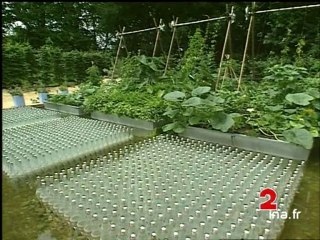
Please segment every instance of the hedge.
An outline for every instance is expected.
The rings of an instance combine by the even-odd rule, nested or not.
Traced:
[[[59,48],[48,44],[44,45],[39,49],[32,49],[28,43],[21,43],[8,41],[8,42],[3,43],[3,63],[2,61],[3,77],[2,88],[11,88],[14,86],[20,86],[37,84],[41,81],[46,85],[62,84],[64,82],[73,82],[80,83],[85,81],[86,75],[86,69],[92,65],[92,63],[98,67],[101,72],[104,69],[110,70],[112,65],[112,57],[109,52],[99,51],[94,51],[86,52],[76,51],[64,52]]]

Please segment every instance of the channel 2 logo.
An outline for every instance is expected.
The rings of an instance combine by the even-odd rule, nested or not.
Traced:
[[[278,204],[275,202],[277,198],[277,194],[276,191],[270,188],[264,188],[260,193],[260,198],[266,198],[267,196],[267,200],[259,204],[259,209],[262,210],[277,210],[278,208]]]

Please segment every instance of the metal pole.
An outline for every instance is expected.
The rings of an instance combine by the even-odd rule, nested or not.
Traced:
[[[238,82],[238,85],[237,90],[239,91],[242,78],[245,62],[247,50],[249,40],[251,29],[252,22],[253,16],[252,14],[250,17],[250,20],[248,28],[246,41],[245,46],[242,62],[240,74]]]
[[[224,43],[222,51],[222,54],[220,60],[218,72],[217,81],[215,86],[215,90],[219,89],[218,88],[218,85],[220,78],[221,71],[223,60],[225,53],[225,51],[227,43],[229,33],[231,24],[231,19],[229,19],[226,32]]]
[[[123,37],[124,36],[120,35],[120,39],[118,47],[116,56],[115,61],[113,68],[112,74],[111,76],[111,80],[113,80],[115,70],[118,59],[119,56],[122,43]],[[122,32],[123,33],[125,29],[125,27],[123,27]]]
[[[166,73],[168,68],[170,56],[172,48],[173,42],[175,37],[176,29],[176,25],[178,21],[178,18],[176,18],[175,23],[173,25],[173,31],[171,40],[168,53],[166,64],[164,72],[164,76]]]
[[[194,24],[208,22],[218,20],[225,19],[228,17],[224,16],[222,17],[213,18],[209,19],[201,20],[190,22],[184,23],[174,24],[173,27],[185,26]]]
[[[299,6],[295,7],[281,8],[277,9],[263,10],[261,10],[254,13],[257,14],[271,12],[283,11],[290,10],[302,9],[311,8],[320,7],[320,4],[316,4],[314,5]]]
[[[156,52],[157,47],[160,34],[160,30],[161,29],[157,28],[157,33],[154,47],[152,57],[154,57]],[[160,19],[159,23],[159,27],[161,25],[162,21],[162,19]],[[156,22],[154,17],[153,20],[156,26]]]

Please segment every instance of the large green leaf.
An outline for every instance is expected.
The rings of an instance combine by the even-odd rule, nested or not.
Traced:
[[[199,123],[200,123],[201,119],[202,118],[198,117],[195,116],[190,118],[189,119],[188,121],[190,125],[195,125]]]
[[[185,131],[186,127],[184,127],[184,126],[180,124],[174,128],[173,131],[176,133],[181,133]]]
[[[303,106],[306,106],[311,103],[309,102],[314,99],[313,97],[305,93],[296,93],[294,94],[287,94],[285,98],[290,102],[295,104]]]
[[[194,111],[194,108],[187,108],[182,114],[183,116],[187,116],[188,117],[192,115],[193,115]]]
[[[320,110],[320,100],[316,99],[318,100],[313,101],[313,106],[318,110]]]
[[[311,149],[313,144],[313,137],[311,133],[305,129],[301,129],[293,128],[294,129],[287,130],[283,132],[283,135],[288,142],[294,143],[302,146],[307,149]]]
[[[163,131],[166,132],[172,130],[177,133],[181,133],[186,129],[185,126],[184,127],[181,123],[177,122],[173,122],[175,123],[171,123],[166,125],[162,127]]]
[[[267,106],[265,107],[271,111],[279,111],[283,109],[283,105],[278,105],[274,106]]]
[[[178,126],[178,123],[176,122],[168,124],[167,124],[162,127],[163,131],[166,132],[171,130]]]
[[[204,87],[198,87],[191,92],[192,96],[197,96],[210,92],[211,88],[212,87],[208,87],[206,86]]]
[[[97,90],[93,88],[89,88],[91,89],[86,89],[85,88],[84,93],[88,94],[91,94],[95,92]]]
[[[160,90],[157,92],[157,96],[161,98],[165,92],[164,90]]]
[[[218,96],[211,95],[206,99],[209,100],[217,104],[222,103],[226,102],[225,101],[225,99],[222,99],[224,98]]]
[[[173,118],[179,111],[176,109],[169,109],[171,110],[167,110],[163,115],[167,116],[171,118]]]
[[[221,130],[222,132],[226,132],[233,126],[234,122],[234,121],[230,115],[223,112],[215,112],[213,116],[210,121],[211,125],[214,129]]]
[[[140,57],[137,57],[139,62],[147,66],[148,66],[147,60],[145,55],[141,55]]]
[[[168,92],[165,96],[164,94],[164,99],[170,101],[176,101],[174,102],[181,101],[184,97],[185,99],[185,93],[178,91],[174,91],[169,93]]]
[[[186,107],[191,106],[189,107],[193,106],[197,106],[202,104],[202,99],[198,97],[192,97],[186,100],[182,103],[182,106]]]
[[[150,62],[149,64],[148,62],[148,67],[149,67],[154,71],[158,71],[157,67],[154,62]]]
[[[320,98],[320,93],[318,89],[313,88],[309,88],[307,91],[307,93],[316,99]]]

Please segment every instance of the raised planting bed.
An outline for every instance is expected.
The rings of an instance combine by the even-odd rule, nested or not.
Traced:
[[[128,126],[134,128],[134,130],[133,134],[136,135],[142,136],[146,135],[150,135],[150,133],[155,133],[157,129],[161,128],[166,123],[162,121],[158,122],[148,121],[147,120],[135,119],[124,116],[119,116],[115,114],[106,114],[101,112],[95,111],[91,113],[91,118],[94,119],[110,122],[122,125]]]
[[[209,130],[200,128],[192,127],[188,127],[184,132],[179,135],[186,137],[194,139],[212,142],[231,146],[241,148],[247,150],[269,154],[276,156],[292,159],[301,160],[307,160],[311,151],[302,147],[288,142],[269,139],[257,137],[253,137],[240,134],[229,133],[225,133],[213,130]]]
[[[80,116],[85,115],[85,114],[82,108],[80,107],[68,105],[57,103],[49,102],[45,102],[44,105],[45,108],[51,110],[57,111],[74,115],[76,115]]]

